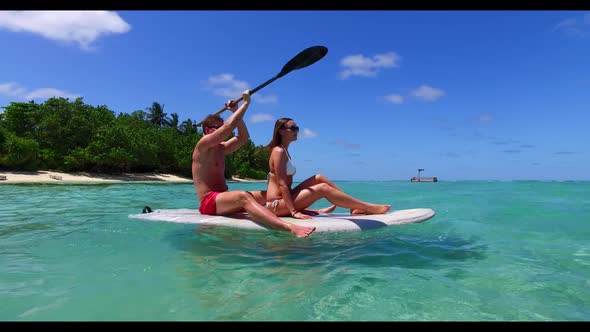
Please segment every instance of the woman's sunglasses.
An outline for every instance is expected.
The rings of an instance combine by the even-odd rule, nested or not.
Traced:
[[[283,127],[283,129],[285,129],[293,131],[299,131],[300,128],[298,126],[292,125],[294,126],[287,127]]]

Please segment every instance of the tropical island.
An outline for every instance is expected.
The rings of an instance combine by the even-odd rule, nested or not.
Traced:
[[[11,102],[0,114],[0,172],[17,172],[22,176],[39,176],[47,182],[65,180],[71,175],[82,181],[104,179],[115,181],[147,181],[190,182],[191,174],[192,152],[197,141],[202,137],[203,133],[190,118],[181,121],[177,113],[164,113],[164,105],[155,102],[144,110],[136,110],[130,114],[122,113],[116,114],[105,105],[95,106],[84,104],[82,97],[72,101],[62,97],[49,99],[42,103],[31,102]],[[250,139],[238,151],[226,157],[226,179],[252,181],[265,178],[268,171],[268,151],[261,146],[256,146]],[[0,183],[12,181],[4,175]]]

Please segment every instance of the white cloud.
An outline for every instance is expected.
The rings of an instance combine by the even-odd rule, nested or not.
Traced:
[[[209,77],[207,81],[203,82],[206,87],[212,90],[214,94],[232,99],[236,99],[241,97],[243,91],[248,90],[248,82],[242,81],[235,79],[233,74],[224,73],[214,76]]]
[[[590,34],[590,13],[587,13],[581,17],[569,18],[562,21],[555,26],[553,30],[559,30],[569,35],[580,37],[584,37]]]
[[[117,13],[106,11],[0,11],[0,27],[15,32],[26,32],[38,34],[48,39],[66,42],[77,42],[81,48],[87,50],[91,48],[91,44],[102,35],[118,33],[127,33],[130,29],[130,25],[121,18]]]
[[[75,99],[80,96],[68,93],[57,89],[51,88],[41,88],[28,92],[24,98],[28,100],[37,99],[47,99],[53,97],[59,97]]]
[[[317,136],[318,134],[307,128],[304,128],[302,133],[302,137],[305,138],[313,138]]]
[[[253,99],[259,103],[264,104],[275,103],[278,101],[278,97],[277,96],[273,94],[269,95],[262,95],[258,93],[258,94],[253,95],[252,98]]]
[[[258,113],[251,116],[250,117],[250,121],[253,123],[265,122],[272,121],[276,118],[270,114],[262,113]]]
[[[480,115],[479,120],[481,122],[485,122],[483,123],[490,122],[494,121],[494,117],[492,115],[486,114],[482,114],[484,115]]]
[[[347,56],[341,60],[340,65],[345,68],[345,69],[340,72],[340,79],[346,79],[351,76],[358,75],[356,76],[374,77],[383,68],[399,67],[399,62],[401,58],[393,52],[382,54],[378,54],[370,58],[360,54]]]
[[[33,90],[29,90],[25,88],[20,86],[17,83],[11,82],[0,84],[0,94],[10,97],[23,100],[32,100],[47,99],[53,97],[60,97],[74,99],[80,97],[80,95],[69,93],[58,89],[52,88],[41,88]]]
[[[249,84],[245,81],[237,80],[233,74],[224,73],[218,75],[212,76],[202,83],[207,89],[212,90],[214,94],[232,99],[237,99],[241,97],[243,91],[250,89]],[[267,95],[258,94],[252,95],[252,99],[262,104],[276,103],[279,99],[275,94]]]
[[[423,85],[413,91],[412,94],[416,97],[425,101],[434,101],[445,95],[445,91],[425,85]]]
[[[402,104],[404,101],[404,97],[400,95],[396,94],[392,94],[384,96],[385,101],[394,104]]]
[[[23,88],[18,86],[15,82],[10,82],[6,83],[0,84],[0,94],[2,94],[10,97],[14,97],[24,95],[26,94],[26,90]]]

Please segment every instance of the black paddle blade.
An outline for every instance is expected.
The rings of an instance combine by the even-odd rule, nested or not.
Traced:
[[[281,77],[294,70],[303,68],[308,66],[318,61],[324,57],[328,53],[328,49],[323,46],[314,46],[306,49],[302,51],[293,58],[283,67],[281,71],[276,77],[277,78]]]
[[[324,57],[328,52],[327,48],[323,46],[314,46],[306,49],[302,51],[293,58],[287,63],[285,64],[280,73],[275,76],[262,84],[255,88],[250,90],[250,95],[252,95],[261,89],[265,87],[279,78],[294,70],[303,68],[308,66],[318,61]],[[215,115],[220,114],[226,110],[225,106],[215,113]],[[240,98],[235,101],[239,102],[244,98],[240,97]],[[202,121],[195,125],[198,126],[204,122]]]

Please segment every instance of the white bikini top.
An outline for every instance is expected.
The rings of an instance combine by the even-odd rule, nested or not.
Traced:
[[[289,153],[281,144],[281,146],[285,151],[287,153],[288,159],[286,167],[286,174],[290,176],[293,176],[296,172],[296,168],[293,164],[291,160],[291,158]]]
[[[286,173],[288,176],[292,176],[295,175],[296,171],[296,167],[293,164],[289,153],[281,144],[281,146],[285,151],[287,153],[288,159],[286,167]],[[267,176],[267,182],[270,178],[270,176],[271,172],[269,172]]]
[[[286,174],[290,176],[291,176],[295,175],[296,171],[296,167],[292,164],[290,157],[288,161],[287,160],[287,165]]]

